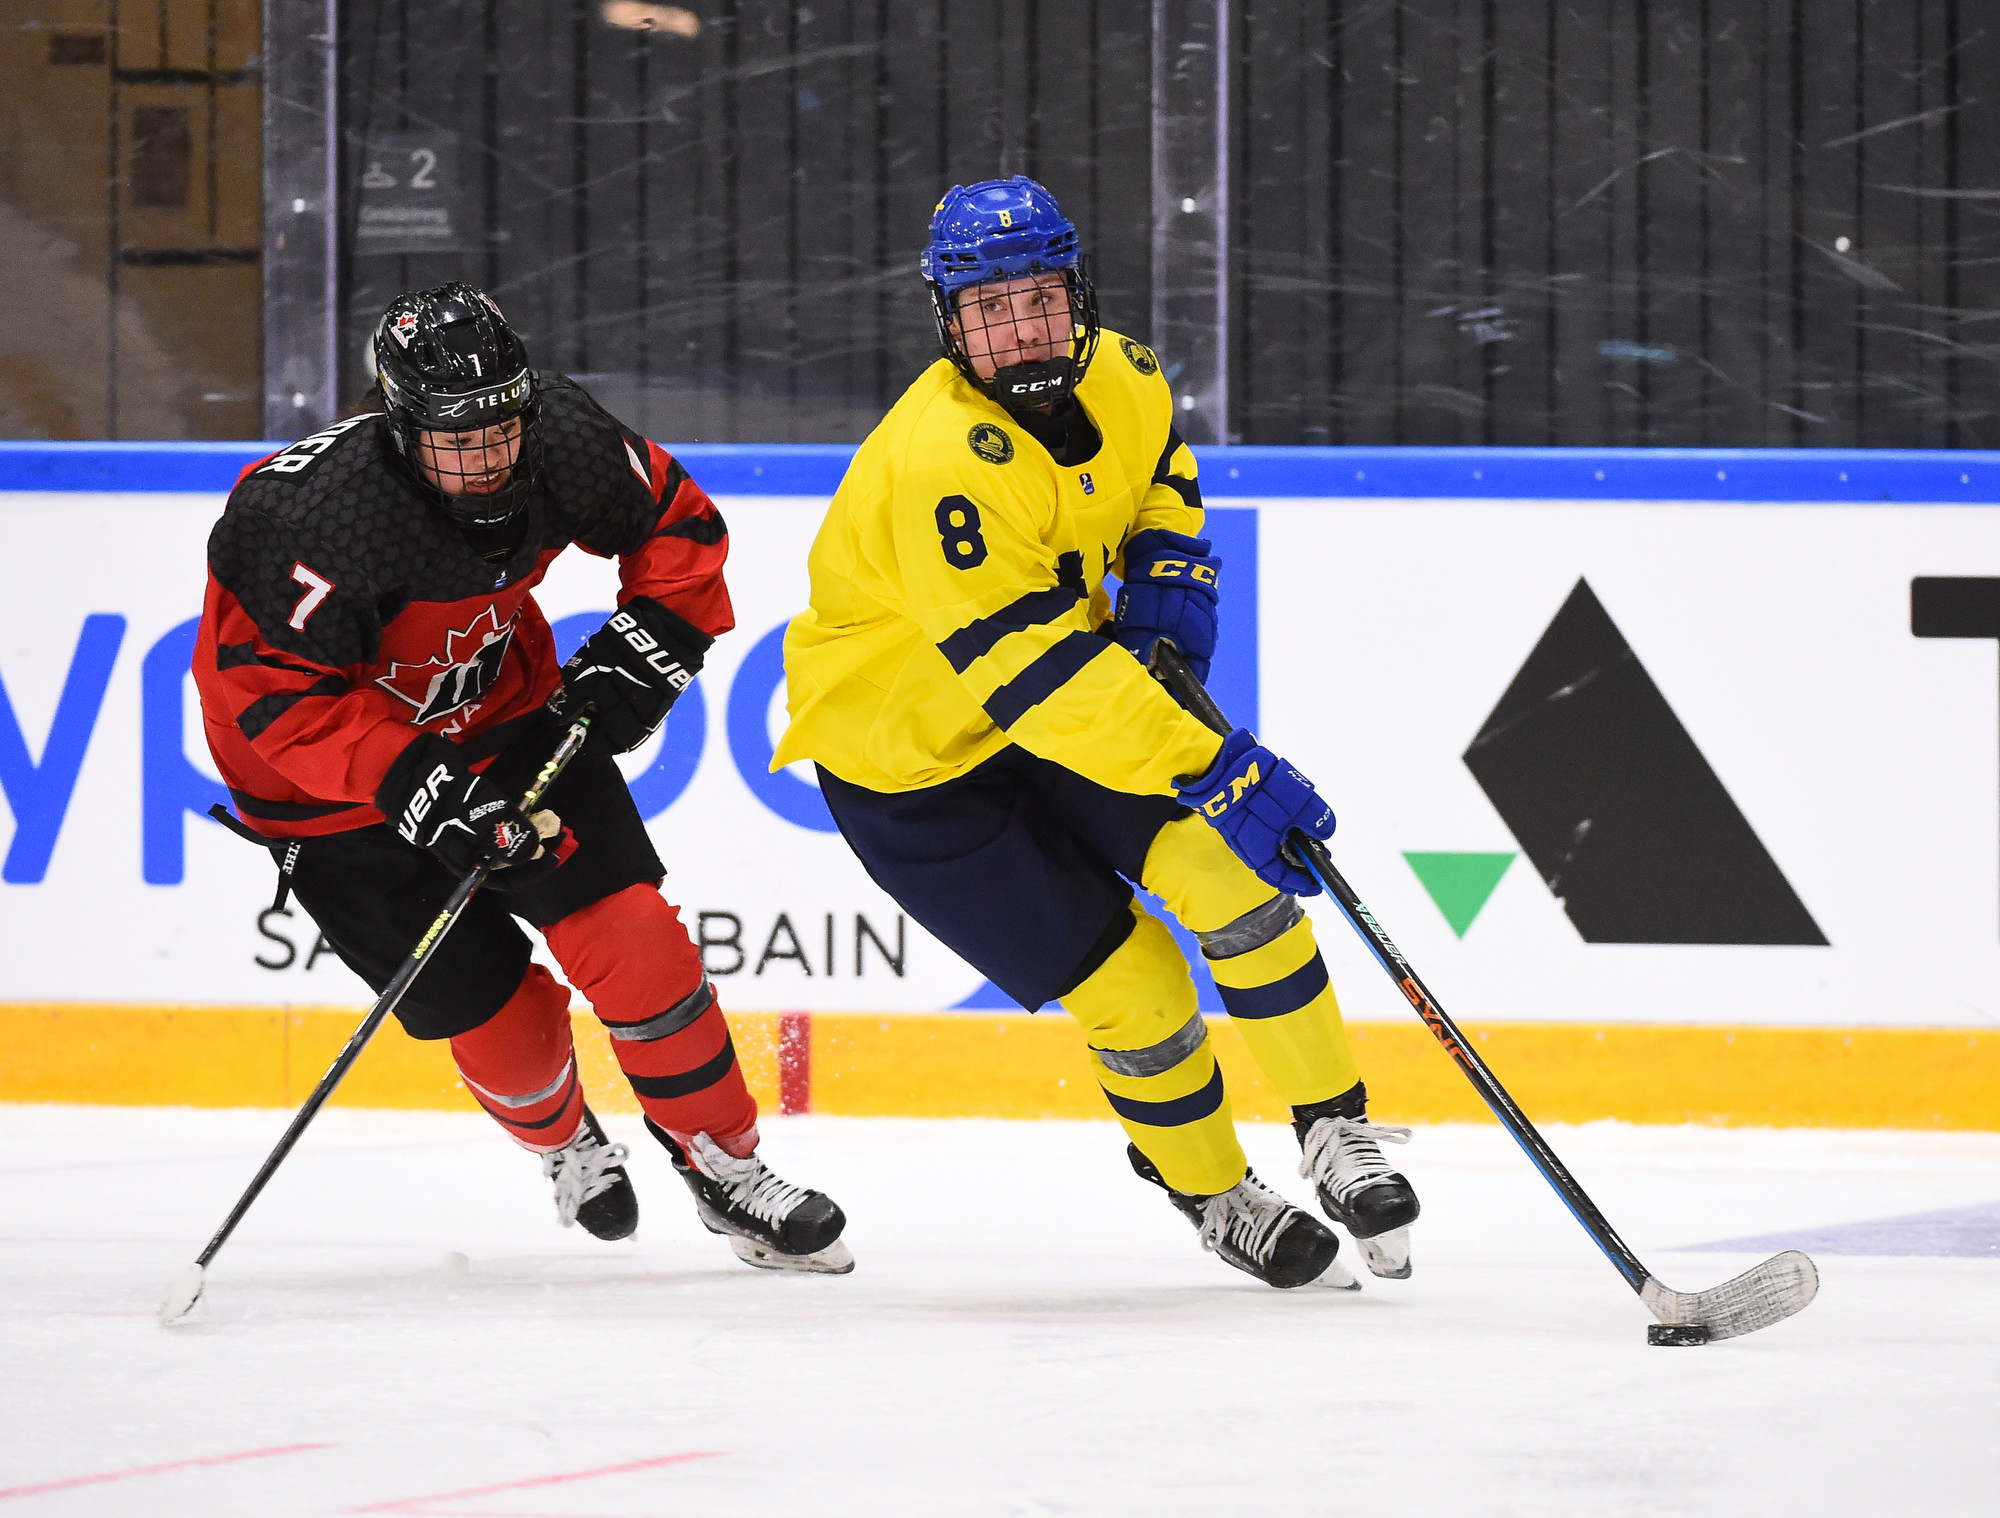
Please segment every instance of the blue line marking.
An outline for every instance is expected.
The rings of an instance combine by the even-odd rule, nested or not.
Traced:
[[[2000,1259],[2000,1199],[1967,1207],[1817,1226],[1684,1247],[1690,1251],[1743,1252],[1765,1253],[1794,1248],[1816,1254],[1892,1257]]]

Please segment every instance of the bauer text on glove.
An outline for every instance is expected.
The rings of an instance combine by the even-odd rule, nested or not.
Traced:
[[[627,601],[565,664],[562,673],[565,710],[578,711],[587,702],[596,708],[590,736],[616,754],[626,752],[642,743],[666,718],[673,704],[699,671],[714,639],[649,597],[636,596]]]
[[[553,872],[568,855],[567,838],[553,814],[543,812],[530,819],[503,791],[467,767],[456,745],[438,735],[422,734],[394,761],[377,793],[376,805],[403,840],[430,851],[455,875],[464,875],[483,862],[495,871],[488,884],[497,889],[520,889]],[[557,838],[555,848],[543,849],[544,837]]]
[[[1286,839],[1294,828],[1320,840],[1333,835],[1335,814],[1300,771],[1262,746],[1248,730],[1239,728],[1227,735],[1215,763],[1206,774],[1176,781],[1180,801],[1201,813],[1243,861],[1265,882],[1294,895],[1315,895],[1321,887],[1285,850]]]

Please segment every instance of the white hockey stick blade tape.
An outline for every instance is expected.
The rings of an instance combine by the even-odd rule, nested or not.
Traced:
[[[1704,1291],[1687,1293],[1672,1290],[1649,1276],[1640,1291],[1642,1301],[1661,1324],[1705,1326],[1713,1340],[1733,1337],[1765,1328],[1799,1312],[1812,1301],[1818,1289],[1818,1274],[1810,1257],[1799,1251],[1785,1251],[1720,1286]]]
[[[159,1322],[164,1326],[169,1326],[185,1317],[200,1297],[205,1281],[205,1270],[199,1263],[190,1263],[176,1276],[158,1310]]]

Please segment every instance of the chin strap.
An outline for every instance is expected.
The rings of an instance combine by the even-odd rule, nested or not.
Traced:
[[[1059,403],[1072,397],[1075,383],[1076,362],[1073,356],[1066,355],[1060,358],[1000,368],[988,385],[990,395],[1008,408],[1022,408]]]

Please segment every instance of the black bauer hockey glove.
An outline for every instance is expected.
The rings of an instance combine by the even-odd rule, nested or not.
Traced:
[[[551,812],[539,812],[531,819],[503,791],[467,767],[456,745],[441,736],[422,734],[392,764],[377,792],[376,805],[403,840],[432,852],[454,875],[463,877],[482,861],[492,867],[487,888],[504,891],[520,889],[545,878],[567,860],[575,844]]]
[[[562,669],[562,710],[576,711],[589,702],[596,707],[589,738],[616,754],[638,747],[665,720],[675,701],[697,674],[714,639],[649,597],[633,597],[576,651]]]

